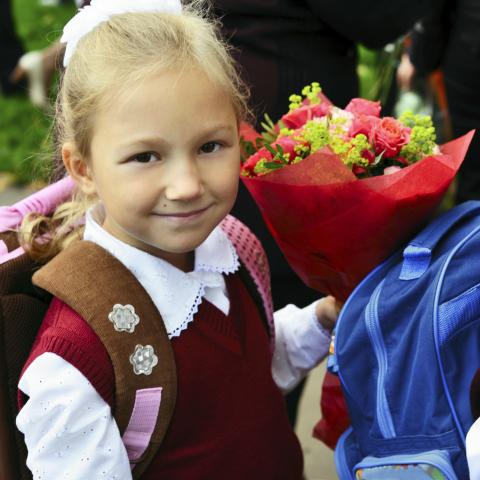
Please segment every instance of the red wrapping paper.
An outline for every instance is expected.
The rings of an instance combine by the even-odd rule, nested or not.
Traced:
[[[393,174],[359,179],[328,149],[313,154],[299,163],[256,177],[242,177],[243,181],[255,200],[273,236],[292,268],[307,285],[323,293],[332,295],[343,302],[365,275],[426,224],[435,211],[462,162],[474,133],[473,131],[440,147],[442,154],[428,157]]]
[[[350,425],[347,408],[343,395],[338,377],[332,374],[327,371],[322,386],[322,393],[320,402],[320,406],[322,414],[322,418],[315,426],[313,432],[313,436],[323,442],[332,449],[334,449],[338,440],[341,435]]]
[[[463,161],[475,131],[471,131],[464,136],[441,146],[441,155],[431,156],[392,174],[358,180],[329,149],[315,153],[301,162],[257,177],[241,177],[255,200],[273,236],[292,268],[307,285],[323,293],[334,295],[339,301],[344,301],[360,281],[376,266],[423,227],[434,213]],[[350,423],[338,378],[327,372],[322,388],[321,404],[322,418],[315,427],[313,434],[331,448],[335,447],[337,440]]]

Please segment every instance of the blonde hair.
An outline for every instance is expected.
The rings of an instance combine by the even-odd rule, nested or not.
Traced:
[[[212,19],[205,2],[197,0],[184,7],[182,14],[156,13],[127,13],[113,16],[109,21],[101,24],[80,40],[60,81],[53,130],[57,163],[57,178],[66,172],[59,174],[58,167],[63,168],[61,160],[61,147],[66,142],[73,142],[83,159],[89,159],[91,142],[95,120],[95,112],[113,102],[119,89],[127,89],[148,76],[165,70],[198,67],[229,95],[239,121],[246,119],[250,115],[247,105],[248,91],[239,76],[228,46],[220,38],[218,22]],[[94,199],[83,198],[78,191],[72,200],[60,206],[50,218],[37,215],[27,217],[22,224],[20,232],[20,242],[33,258],[43,262],[50,259],[69,244],[82,236],[81,219]]]

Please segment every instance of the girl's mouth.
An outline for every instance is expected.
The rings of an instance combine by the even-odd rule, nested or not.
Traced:
[[[183,219],[188,220],[195,219],[199,217],[210,208],[210,205],[206,207],[201,209],[186,212],[164,213],[156,213],[155,215],[168,219],[181,221]]]

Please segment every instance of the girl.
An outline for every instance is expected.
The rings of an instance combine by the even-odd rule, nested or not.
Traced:
[[[100,264],[84,290],[69,291],[71,304],[54,297],[19,383],[23,404],[16,423],[24,434],[28,452],[27,464],[37,479],[128,479],[139,475],[130,451],[142,440],[121,435],[111,412],[113,394],[124,387],[114,383],[112,364],[119,355],[110,353],[75,305],[87,298],[88,308],[98,304],[129,276],[146,291],[162,317],[175,359],[178,394],[168,431],[141,479],[302,479],[302,459],[298,441],[289,427],[280,390],[289,390],[326,355],[336,314],[333,298],[324,299],[301,310],[291,305],[275,314],[276,339],[272,363],[268,340],[260,321],[262,315],[240,274],[239,254],[224,229],[219,227],[235,202],[239,173],[238,123],[246,116],[245,95],[225,46],[216,36],[216,28],[196,4],[183,9],[176,0],[94,0],[71,20],[64,30],[66,68],[57,103],[56,132],[65,168],[77,184],[78,198],[60,207],[51,220],[38,217],[23,224],[23,238],[30,254],[41,259],[56,257],[39,272],[39,277],[53,265],[76,265],[76,270],[68,274],[58,268],[58,276],[66,275],[65,290],[71,289],[68,280],[83,275],[82,254],[92,242],[101,248],[100,262],[113,256],[125,267],[125,274],[111,280],[110,288],[101,287],[103,278],[111,273]],[[148,376],[166,365],[154,340],[150,346],[137,345],[134,352],[118,353],[136,374]],[[135,313],[133,305],[114,305],[108,323],[112,339],[126,338],[147,321]],[[50,227],[50,241],[37,240]],[[89,204],[84,228],[79,225]],[[163,393],[158,415],[162,417]]]

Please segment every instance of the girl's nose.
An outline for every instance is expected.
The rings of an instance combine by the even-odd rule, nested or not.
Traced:
[[[201,196],[204,192],[204,185],[198,169],[194,162],[182,162],[182,167],[171,170],[165,190],[165,195],[167,199],[172,201],[187,200],[191,200]]]

